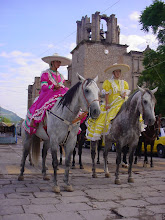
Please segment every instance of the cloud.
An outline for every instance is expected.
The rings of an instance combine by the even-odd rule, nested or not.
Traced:
[[[16,113],[17,114],[21,117],[25,118],[25,117],[27,110],[28,85],[32,85],[34,81],[35,77],[40,76],[42,71],[46,70],[45,69],[49,68],[48,64],[47,64],[40,59],[42,58],[37,57],[33,54],[19,51],[15,50],[17,51],[12,51],[8,53],[4,51],[0,53],[0,57],[4,58],[4,62],[0,61],[0,94],[1,92],[0,100],[1,106]],[[66,80],[68,78],[67,73],[67,68],[65,67],[60,67],[59,72],[63,74]],[[64,56],[71,58],[71,54],[65,51]],[[68,45],[68,48],[73,47],[73,43]]]
[[[130,20],[134,21],[138,21],[140,16],[140,13],[137,11],[132,12],[129,16]]]
[[[8,53],[4,51],[0,53],[0,56],[5,58],[9,58],[22,57],[29,57],[33,55],[30,53],[24,53],[20,51],[13,51],[9,53]]]
[[[151,34],[148,34],[143,36],[133,35],[121,35],[120,39],[121,44],[126,44],[130,47],[128,47],[128,53],[131,50],[140,51],[144,51],[146,49],[147,45],[149,45],[151,49],[156,49],[158,45],[158,41],[157,41],[155,36]]]

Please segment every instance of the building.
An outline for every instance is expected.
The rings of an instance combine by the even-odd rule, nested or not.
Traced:
[[[76,73],[78,73],[85,78],[94,78],[97,74],[99,78],[98,85],[101,89],[103,81],[108,77],[104,72],[106,68],[115,63],[124,63],[130,65],[130,71],[123,77],[128,83],[131,90],[136,89],[138,78],[142,71],[143,71],[143,67],[142,63],[143,59],[143,52],[131,51],[127,54],[127,49],[128,45],[120,45],[120,29],[117,23],[117,19],[114,14],[110,15],[109,17],[106,15],[100,15],[100,12],[96,12],[96,13],[92,15],[92,22],[88,16],[82,17],[81,21],[77,21],[77,44],[75,48],[71,51],[72,57],[72,65],[68,69],[68,78],[71,83],[72,87],[77,81]],[[100,28],[102,19],[106,24],[106,32],[101,26]]]
[[[78,81],[77,72],[85,78],[93,78],[98,75],[99,78],[98,85],[101,90],[102,84],[108,76],[103,72],[106,68],[115,63],[122,63],[130,65],[130,71],[124,75],[124,79],[128,82],[129,86],[132,91],[136,89],[139,76],[143,70],[143,63],[142,65],[143,57],[143,52],[133,51],[127,52],[128,45],[120,45],[120,29],[117,23],[117,19],[114,14],[108,16],[104,14],[100,16],[100,12],[96,12],[94,15],[93,13],[91,22],[88,16],[82,17],[81,21],[77,21],[77,34],[76,47],[71,51],[72,57],[72,64],[68,68],[68,85],[72,86]],[[28,108],[30,107],[36,97],[39,93],[40,87],[40,77],[35,77],[35,81],[34,84],[28,87]],[[102,21],[106,23],[106,30],[103,30],[103,27],[100,26]]]

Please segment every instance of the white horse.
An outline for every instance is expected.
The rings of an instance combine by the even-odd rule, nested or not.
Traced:
[[[23,141],[23,155],[22,157],[20,174],[17,180],[22,180],[24,179],[23,175],[26,158],[32,144],[32,153],[34,150],[37,159],[39,155],[40,139],[44,140],[44,145],[43,150],[45,155],[43,159],[42,166],[42,172],[45,177],[46,173],[45,161],[48,148],[50,147],[52,156],[52,163],[54,171],[54,184],[53,191],[59,193],[60,189],[57,182],[57,169],[58,165],[57,152],[59,145],[64,145],[65,153],[65,170],[64,181],[66,184],[65,190],[69,191],[73,191],[73,189],[69,182],[69,173],[71,157],[74,148],[76,144],[78,129],[79,131],[80,120],[77,122],[73,122],[81,109],[84,111],[88,111],[90,116],[93,118],[97,118],[100,113],[100,108],[99,101],[98,97],[99,89],[96,83],[98,79],[97,76],[94,80],[90,79],[84,79],[82,76],[78,75],[80,81],[70,89],[68,91],[54,106],[47,114],[47,134],[43,128],[43,123],[40,123],[35,135],[30,135],[24,130],[25,137]]]
[[[150,126],[154,124],[155,120],[155,116],[154,109],[156,101],[154,94],[158,88],[152,90],[139,88],[138,86],[138,90],[130,96],[126,102],[124,102],[120,110],[117,115],[113,120],[110,128],[109,133],[106,137],[106,139],[109,143],[105,146],[103,155],[104,157],[104,161],[105,177],[110,177],[110,172],[109,174],[107,163],[107,159],[109,148],[112,144],[112,143],[116,143],[116,163],[115,184],[121,184],[119,177],[119,165],[121,162],[121,156],[122,148],[127,145],[129,146],[129,161],[128,178],[128,182],[134,182],[132,175],[132,165],[134,152],[138,143],[139,138],[141,131],[140,123],[139,118],[141,113],[145,124]],[[91,154],[93,167],[92,170],[93,171],[92,175],[94,178],[97,177],[95,169],[95,152],[97,145],[97,141],[91,141]]]

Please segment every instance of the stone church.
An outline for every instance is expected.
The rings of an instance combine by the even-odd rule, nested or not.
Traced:
[[[68,83],[69,87],[74,85],[78,81],[77,72],[85,78],[93,78],[98,75],[99,78],[98,85],[101,90],[102,84],[108,77],[104,72],[106,68],[115,63],[122,63],[130,65],[130,71],[124,75],[124,79],[128,82],[129,86],[132,91],[136,89],[138,78],[142,71],[143,71],[143,67],[142,63],[143,59],[143,52],[133,51],[127,52],[128,45],[124,45],[120,44],[120,29],[117,23],[117,19],[114,14],[108,16],[104,14],[100,16],[100,12],[96,12],[94,15],[93,13],[91,22],[88,16],[82,17],[81,21],[77,21],[77,34],[76,47],[71,51],[72,57],[72,64],[68,68]],[[28,108],[30,107],[34,100],[36,96],[38,96],[40,88],[40,77],[35,77],[35,81],[33,85],[29,85],[28,90]],[[101,21],[104,21],[106,24],[106,32],[101,25]]]
[[[81,21],[77,21],[77,44],[75,48],[71,51],[72,57],[72,65],[68,69],[68,79],[71,84],[71,86],[75,84],[77,79],[76,74],[77,72],[85,78],[93,78],[97,75],[99,76],[99,80],[98,85],[101,89],[103,81],[109,77],[103,71],[108,67],[116,63],[122,63],[130,65],[130,71],[123,77],[129,84],[130,89],[132,90],[136,89],[138,78],[140,74],[143,70],[143,63],[142,65],[143,57],[143,52],[131,51],[127,54],[127,49],[128,45],[124,45],[120,44],[120,29],[117,23],[117,19],[114,14],[108,16],[104,14],[100,16],[100,12],[96,12],[94,15],[93,13],[91,22],[88,16],[82,17]],[[102,19],[106,22],[107,30],[105,31],[100,27]]]

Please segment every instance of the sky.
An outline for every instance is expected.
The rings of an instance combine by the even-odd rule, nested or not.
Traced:
[[[97,11],[108,16],[115,13],[120,30],[120,44],[126,44],[129,46],[127,52],[131,50],[142,51],[149,45],[151,49],[156,49],[158,43],[152,32],[146,33],[141,30],[142,27],[139,22],[139,16],[145,8],[154,2],[151,0],[83,0],[65,0],[61,1],[53,0],[0,0],[0,106],[15,113],[20,117],[25,118],[27,110],[28,86],[34,84],[34,78],[41,75],[42,71],[48,68],[48,64],[44,63],[41,59],[42,57],[49,56],[55,53],[72,59],[72,57],[70,52],[76,47],[76,36],[77,26],[76,21],[80,21],[82,17],[87,15],[91,19],[92,15]],[[66,67],[60,67],[59,70],[67,80],[67,71]]]

